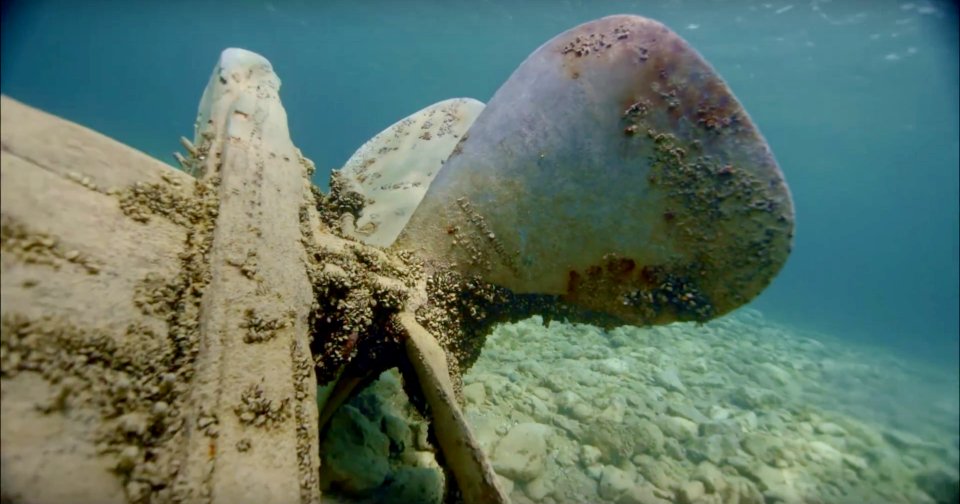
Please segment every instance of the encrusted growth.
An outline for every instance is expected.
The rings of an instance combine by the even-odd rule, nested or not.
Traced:
[[[308,269],[316,301],[311,317],[314,339],[311,346],[317,368],[318,382],[324,384],[332,380],[343,367],[359,356],[358,366],[373,370],[377,361],[395,358],[402,353],[400,333],[391,329],[390,319],[405,306],[409,295],[408,289],[417,282],[414,274],[381,251],[357,244],[340,253],[313,246],[307,249],[311,259]]]
[[[38,373],[57,390],[49,399],[40,398],[39,410],[47,414],[80,415],[91,409],[101,416],[101,428],[94,434],[99,452],[114,459],[114,470],[122,479],[130,503],[174,502],[178,499],[171,483],[177,473],[183,439],[185,402],[199,347],[198,327],[200,296],[209,279],[205,257],[209,250],[217,205],[215,193],[210,184],[196,184],[193,197],[180,196],[161,185],[138,185],[120,197],[126,214],[143,223],[145,214],[160,214],[188,228],[178,273],[172,280],[151,272],[135,288],[134,303],[145,316],[161,318],[166,324],[165,335],[142,323],[131,323],[120,336],[100,327],[79,327],[67,320],[52,316],[32,319],[16,313],[3,313],[0,331],[0,377],[8,379],[24,372]],[[26,263],[48,264],[56,268],[63,262],[78,263],[94,274],[100,268],[78,251],[65,251],[54,237],[30,232],[23,226],[4,215],[2,229],[3,253],[13,254]],[[146,194],[167,195],[149,202]]]
[[[261,384],[251,384],[241,393],[240,402],[233,410],[241,424],[249,426],[269,428],[278,425],[290,417],[290,398],[286,398],[276,401],[267,398]]]
[[[63,246],[57,237],[30,229],[23,223],[10,216],[4,215],[0,219],[0,249],[5,254],[10,254],[26,264],[46,265],[56,270],[60,269],[63,264],[74,264],[82,268],[89,274],[98,274],[102,267],[89,256],[75,249],[70,249]]]
[[[120,208],[124,214],[136,221],[145,223],[150,221],[152,216],[161,216],[176,224],[183,226],[189,226],[197,217],[191,214],[197,210],[190,195],[183,190],[178,179],[167,176],[164,183],[154,183],[138,182],[122,191],[119,195]]]
[[[240,328],[245,330],[243,341],[246,343],[260,343],[271,340],[276,337],[278,331],[291,326],[295,317],[295,313],[292,310],[281,317],[271,317],[260,314],[253,308],[248,308],[244,313],[244,319]]]
[[[255,280],[259,271],[259,268],[256,250],[248,250],[243,260],[228,260],[229,264],[239,269],[242,275],[251,280]]]
[[[325,195],[316,190],[315,195],[317,203],[317,207],[321,220],[331,229],[339,232],[341,228],[341,219],[347,214],[355,220],[359,218],[362,210],[368,203],[365,197],[355,190],[347,178],[340,171],[333,171],[330,178],[330,192]]]
[[[95,434],[98,450],[115,461],[114,469],[122,479],[130,502],[165,502],[171,499],[170,480],[177,470],[174,448],[182,437],[184,398],[193,369],[193,359],[187,349],[192,342],[162,337],[144,326],[131,325],[123,339],[99,330],[76,327],[68,321],[51,317],[31,319],[15,314],[4,314],[0,323],[0,376],[9,379],[23,372],[37,372],[55,387],[56,392],[49,398],[39,398],[38,408],[46,414],[80,415],[79,406],[93,407],[101,417],[101,429]]]

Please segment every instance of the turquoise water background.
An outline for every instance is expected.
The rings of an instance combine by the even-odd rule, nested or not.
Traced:
[[[798,225],[794,252],[781,275],[752,305],[778,320],[853,340],[873,342],[932,363],[958,367],[960,202],[960,90],[957,10],[952,2],[868,0],[858,1],[419,1],[181,1],[39,0],[3,3],[0,91],[16,99],[87,126],[171,163],[181,135],[191,137],[197,103],[222,48],[243,47],[268,57],[284,83],[281,92],[294,142],[318,165],[317,184],[326,188],[328,169],[340,166],[358,146],[391,123],[435,101],[463,95],[486,101],[528,54],[549,38],[579,23],[610,14],[635,13],[661,20],[691,42],[721,73],[765,134],[783,169],[795,199]]]

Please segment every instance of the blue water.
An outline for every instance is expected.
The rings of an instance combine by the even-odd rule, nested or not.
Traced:
[[[138,2],[37,0],[28,2],[4,2],[0,91],[21,101],[88,126],[169,162],[180,135],[191,136],[196,105],[221,49],[234,45],[266,55],[283,81],[282,95],[294,141],[319,167],[316,183],[325,188],[328,169],[340,166],[360,144],[396,120],[431,103],[457,95],[486,100],[532,50],[552,36],[582,22],[613,13],[637,13],[663,21],[689,40],[723,75],[768,138],[795,197],[798,224],[795,250],[779,278],[753,305],[776,319],[850,339],[874,343],[928,362],[958,367],[960,217],[958,15],[952,2],[914,1],[513,1],[381,2],[247,1]]]

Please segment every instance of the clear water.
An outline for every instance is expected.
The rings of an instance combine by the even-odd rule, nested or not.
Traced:
[[[957,10],[953,2],[920,0],[754,1],[416,1],[380,2],[248,1],[141,2],[38,0],[4,2],[0,91],[18,100],[85,125],[169,162],[180,135],[190,136],[197,103],[220,50],[234,45],[266,55],[283,81],[282,95],[295,144],[318,165],[316,184],[326,187],[328,169],[340,166],[359,145],[391,123],[431,103],[457,95],[486,100],[530,52],[552,36],[582,22],[614,13],[635,13],[661,20],[691,42],[728,82],[770,142],[795,197],[798,224],[795,251],[774,284],[751,304],[770,320],[902,358],[917,370],[934,367],[955,383],[960,359],[960,89]]]

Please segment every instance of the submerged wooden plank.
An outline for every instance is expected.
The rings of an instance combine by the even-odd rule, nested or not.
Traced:
[[[161,219],[146,227],[124,215],[118,197],[104,194],[78,176],[66,178],[63,174],[85,164],[56,151],[75,140],[76,145],[97,134],[2,97],[3,142],[0,157],[0,215],[2,219],[0,294],[2,337],[0,361],[3,397],[0,407],[4,421],[0,425],[3,496],[15,502],[120,502],[134,499],[146,487],[139,481],[169,462],[179,437],[175,413],[182,390],[148,391],[164,373],[175,379],[190,370],[180,359],[165,360],[166,351],[175,351],[166,314],[147,305],[155,297],[144,281],[151,274],[161,283],[172,280],[178,272],[186,233],[183,227]],[[112,140],[101,144],[101,156],[137,159],[128,148]],[[142,432],[116,432],[124,421],[138,431],[142,420],[160,432],[148,441]],[[164,415],[150,418],[150,408],[160,403]],[[142,368],[155,359],[153,374]],[[156,460],[151,470],[146,457]],[[122,180],[108,175],[100,180]]]
[[[102,191],[130,186],[137,182],[146,183],[161,183],[165,177],[174,179],[186,186],[191,181],[192,177],[168,165],[102,134],[31,107],[6,96],[0,96],[0,107],[4,111],[0,117],[0,143],[5,151],[69,178]]]
[[[2,222],[3,234],[0,353],[4,419],[0,447],[4,502],[60,502],[65,495],[88,502],[319,502],[319,450],[308,320],[313,295],[306,274],[300,223],[307,166],[286,135],[286,119],[277,97],[255,93],[261,74],[238,97],[254,107],[249,117],[230,115],[214,126],[224,133],[216,143],[216,171],[200,182],[100,134],[2,97]],[[269,118],[252,114],[266,107],[273,112]],[[242,139],[232,135],[238,127],[250,134]]]
[[[308,316],[313,294],[306,275],[300,223],[305,168],[289,138],[285,113],[277,95],[279,81],[263,58],[244,51],[238,59],[227,58],[230,49],[221,58],[202,99],[200,116],[211,118],[202,125],[197,147],[208,153],[203,178],[217,187],[219,209],[209,254],[209,283],[204,293],[200,318],[201,347],[191,401],[197,422],[189,431],[187,457],[178,483],[194,500],[226,504],[237,502],[319,502],[319,454],[313,368],[309,352]],[[211,433],[210,418],[217,429]]]

